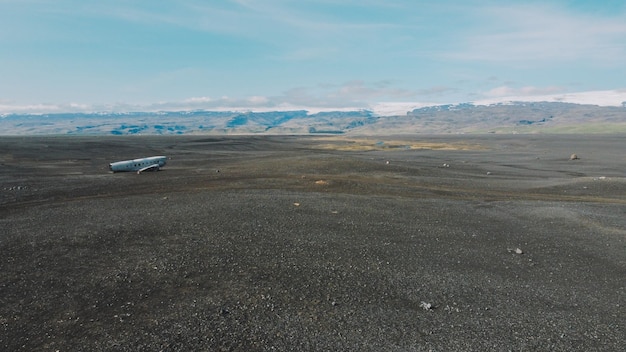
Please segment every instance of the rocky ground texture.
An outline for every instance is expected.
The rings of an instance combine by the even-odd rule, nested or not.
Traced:
[[[347,350],[370,351],[622,351],[626,343],[626,181],[623,136],[582,136],[485,135],[481,136],[409,136],[372,138],[272,136],[192,137],[2,137],[0,147],[0,349],[8,351]],[[161,172],[109,173],[108,162],[153,155],[167,155],[170,159]]]

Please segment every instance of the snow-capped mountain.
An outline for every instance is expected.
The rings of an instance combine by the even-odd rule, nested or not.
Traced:
[[[0,117],[0,135],[39,135],[44,134],[71,135],[202,134],[384,134],[411,133],[518,133],[601,132],[626,133],[626,92],[607,91],[604,95],[599,92],[564,96],[535,97],[536,102],[526,96],[516,100],[512,98],[455,104],[384,103],[378,104],[369,109],[346,109],[309,111],[304,109],[280,111],[225,111],[197,110],[181,111],[62,113],[40,114],[25,113],[19,114],[5,114]],[[604,105],[573,103],[566,100],[602,102]]]

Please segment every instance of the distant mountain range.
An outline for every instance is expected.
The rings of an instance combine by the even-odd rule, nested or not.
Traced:
[[[400,115],[381,115],[369,110],[341,111],[329,111],[309,113],[305,110],[257,112],[213,111],[196,110],[192,111],[136,112],[120,113],[110,112],[88,113],[24,114],[5,114],[0,116],[0,135],[160,135],[201,134],[360,134],[443,133],[626,133],[626,102],[619,106],[603,106],[556,102],[510,102],[484,105],[475,105],[471,103],[440,105],[417,108]]]

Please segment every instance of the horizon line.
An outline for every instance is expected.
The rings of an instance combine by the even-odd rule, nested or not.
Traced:
[[[192,98],[176,102],[165,102],[146,104],[84,104],[70,103],[60,104],[44,103],[25,105],[12,105],[0,102],[0,116],[16,115],[77,114],[107,114],[177,112],[195,112],[193,111],[254,113],[275,112],[304,111],[311,115],[322,112],[341,112],[368,111],[381,116],[389,116],[403,114],[421,108],[439,106],[469,104],[477,106],[486,106],[510,103],[538,102],[557,103],[569,103],[583,105],[592,105],[604,107],[626,107],[626,89],[615,89],[556,94],[507,96],[486,98],[461,102],[447,103],[438,102],[390,101],[359,105],[335,106],[307,106],[298,104],[284,103],[254,106],[253,104],[247,105],[240,102],[232,105],[221,105],[219,100],[196,102]],[[211,107],[210,103],[218,103]]]

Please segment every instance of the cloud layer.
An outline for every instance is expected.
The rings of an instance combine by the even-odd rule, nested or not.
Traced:
[[[442,103],[419,101],[385,102],[369,103],[362,101],[354,101],[344,104],[340,104],[344,100],[324,100],[316,101],[310,98],[296,98],[302,92],[292,92],[290,96],[278,97],[270,97],[254,96],[242,99],[226,97],[213,98],[209,97],[194,97],[178,101],[174,101],[145,104],[132,104],[124,103],[101,105],[71,104],[46,104],[22,105],[10,102],[0,102],[0,114],[37,114],[71,112],[141,112],[205,110],[210,111],[252,111],[256,112],[271,111],[288,111],[305,110],[312,114],[322,111],[347,111],[370,110],[382,116],[400,115],[417,108],[440,105]],[[448,102],[454,104],[469,102],[479,105],[486,105],[510,102],[560,102],[606,106],[626,106],[626,90],[596,91],[569,93],[555,93],[548,89],[537,89],[533,87],[525,87],[521,89],[514,89],[507,87],[499,87],[489,92],[481,99],[470,101],[460,101]],[[360,94],[361,90],[357,89],[355,94]],[[332,101],[339,102],[333,105]]]
[[[4,49],[0,61],[0,112],[44,112],[90,110],[226,109],[306,107],[322,109],[337,108],[367,108],[383,103],[436,104],[512,97],[563,96],[577,92],[618,90],[625,88],[626,62],[626,5],[616,2],[560,1],[501,1],[484,0],[424,2],[405,0],[354,0],[268,1],[230,0],[215,2],[188,0],[168,2],[114,0],[105,2],[62,0],[51,2],[31,0],[0,0],[0,20],[7,30],[0,33],[0,44]]]

